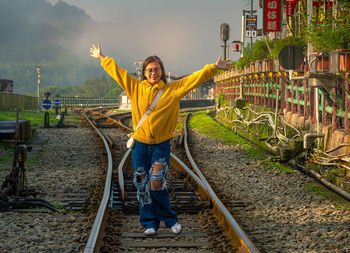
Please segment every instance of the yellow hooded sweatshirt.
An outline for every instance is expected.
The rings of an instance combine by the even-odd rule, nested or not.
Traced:
[[[163,93],[154,109],[141,126],[133,135],[134,139],[146,144],[158,144],[174,137],[174,131],[176,126],[179,109],[180,99],[184,96],[191,90],[199,86],[204,82],[215,76],[217,70],[214,64],[207,65],[201,70],[195,72],[179,80],[166,84],[161,80],[157,83],[153,85],[146,80],[140,81],[132,76],[125,70],[120,67],[112,58],[107,57],[100,63],[105,70],[125,91],[131,102],[133,128],[135,129],[139,121],[150,105],[160,89],[164,88]]]

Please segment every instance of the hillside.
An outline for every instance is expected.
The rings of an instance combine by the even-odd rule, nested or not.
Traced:
[[[69,50],[76,42],[86,26],[93,25],[95,21],[81,9],[77,7],[69,5],[62,0],[53,5],[45,0],[0,0],[0,79],[9,79],[14,80],[14,89],[15,93],[28,94],[36,92],[37,76],[36,69],[39,65],[41,69],[41,87],[50,86],[58,86],[60,87],[81,85],[86,79],[90,79],[97,76],[101,76],[103,72],[96,62],[90,59],[88,55],[88,47],[86,57],[78,56]]]

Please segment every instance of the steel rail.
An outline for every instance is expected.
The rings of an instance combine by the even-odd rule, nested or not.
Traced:
[[[175,155],[172,153],[170,153],[171,160],[178,164],[181,168],[183,168],[190,177],[205,191],[206,191],[206,187],[198,176]],[[118,166],[118,176],[120,172],[121,176],[123,172],[124,171],[122,171],[125,166],[125,164],[129,157],[131,153],[131,149],[128,149],[124,155],[121,161]],[[121,183],[118,185],[124,187],[124,182],[122,183]],[[125,192],[124,188],[122,191]]]
[[[119,187],[121,194],[122,201],[124,202],[126,196],[124,186],[124,180],[123,171],[124,165],[128,159],[131,153],[131,149],[128,149],[125,153],[121,161],[118,166],[118,177]]]
[[[124,180],[123,171],[123,167],[126,161],[129,157],[131,153],[131,149],[128,149],[125,153],[118,167],[118,179],[119,187],[121,194],[122,201],[124,201],[126,196],[124,186]],[[108,120],[113,122],[122,128],[126,129],[127,131],[132,132],[133,130],[127,126],[123,124],[120,120],[118,121],[102,113],[98,112],[99,115],[103,117],[108,119]],[[119,114],[122,116],[124,116],[130,113],[122,113],[124,114]]]
[[[82,114],[86,117],[87,120],[102,140],[105,146],[108,159],[108,167],[106,175],[106,179],[105,184],[103,196],[97,213],[96,216],[92,229],[90,233],[88,241],[84,250],[84,253],[93,253],[95,249],[97,240],[99,236],[101,229],[101,225],[105,215],[107,206],[109,201],[111,185],[112,177],[112,167],[113,163],[112,158],[111,151],[109,147],[108,143],[103,135],[95,126],[85,113],[89,111],[87,111]]]
[[[177,157],[172,153],[170,153],[171,158],[183,168],[192,179],[196,181],[196,182],[203,190],[207,192],[205,184],[202,181],[193,171],[189,168]]]
[[[122,193],[122,198],[124,201],[125,195],[124,185],[123,174],[123,169],[125,165],[124,165],[131,153],[131,149],[128,149],[124,155],[119,165],[118,166],[118,177],[120,189]],[[204,191],[206,191],[206,187],[205,186],[195,173],[189,168],[177,157],[172,152],[171,154],[171,158],[185,170],[196,182]],[[104,115],[106,117],[115,122],[122,127],[130,131],[132,131],[133,130],[122,123],[117,121],[114,119]]]
[[[222,213],[224,217],[226,225],[227,225],[233,229],[229,229],[229,232],[232,232],[238,236],[241,244],[238,251],[247,252],[258,253],[260,252],[255,246],[248,236],[239,225],[215,193],[197,166],[192,157],[188,147],[187,136],[187,122],[189,114],[187,114],[184,123],[184,145],[187,157],[191,164],[191,165],[205,186],[205,188],[210,196],[214,204]]]
[[[202,182],[200,178],[189,168],[178,158],[172,153],[170,153],[172,159],[177,163],[193,178],[202,189],[206,191],[206,187]],[[115,122],[122,127],[130,131],[134,131],[133,130],[119,121],[119,122],[108,116],[104,116]],[[119,167],[118,168],[118,176],[119,176],[123,177],[122,170],[124,164],[120,163]],[[123,159],[125,162],[129,155],[128,151],[131,151],[132,150],[128,150],[125,154],[123,158]],[[121,183],[118,185],[124,185],[123,183],[121,184]],[[124,189],[120,189],[123,191],[124,191]]]
[[[200,188],[208,194],[214,204],[223,214],[233,230],[234,233],[239,236],[240,246],[238,251],[259,253],[260,251],[256,249],[253,244],[228,211],[216,195],[194,162],[191,156],[190,162],[192,160],[191,164],[194,168],[199,177],[171,152],[171,157],[173,161],[181,166],[192,179],[196,181]],[[110,195],[112,172],[112,158],[108,143],[101,133],[88,118],[85,111],[84,115],[90,124],[100,136],[103,141],[107,151],[108,161],[108,168],[103,198],[100,205],[97,215],[86,246],[83,253],[91,253],[95,251],[96,243],[101,229],[101,225],[103,220]],[[123,168],[131,153],[130,148],[124,155],[118,167],[119,183],[122,192],[124,191]],[[187,129],[185,128],[185,146],[187,157],[189,152],[187,142]],[[122,127],[127,128],[127,130],[131,130],[131,129],[109,117],[104,115],[106,117],[112,120]],[[185,127],[187,123],[187,117],[186,115]],[[232,229],[229,229],[231,233]]]

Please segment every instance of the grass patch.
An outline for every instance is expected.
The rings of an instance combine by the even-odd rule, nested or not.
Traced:
[[[178,121],[176,126],[175,129],[175,133],[183,135],[184,133],[184,117],[182,117],[180,121]]]
[[[277,169],[282,172],[291,173],[295,173],[296,171],[285,165],[277,162],[266,162],[263,164],[266,164],[269,168],[276,169]]]
[[[47,140],[45,143],[44,142],[40,150],[36,153],[34,157],[26,163],[26,164],[28,168],[32,167],[33,164],[38,160],[42,153],[46,152],[48,149],[46,145],[47,144]]]
[[[247,154],[248,158],[257,158],[263,160],[264,165],[271,169],[276,169],[282,172],[289,173],[295,173],[295,171],[287,165],[276,162],[270,161],[266,158],[268,155],[264,150],[258,147],[247,140],[233,133],[233,131],[217,122],[211,117],[207,115],[205,111],[202,111],[193,113],[188,123],[189,127],[193,128],[198,129],[199,133],[204,134],[213,138],[222,140],[228,145],[240,145]]]
[[[252,144],[245,139],[237,135],[231,130],[215,121],[212,117],[208,116],[205,111],[199,111],[192,114],[189,121],[189,127],[193,128],[198,129],[199,133],[201,133],[209,136],[212,138],[223,140],[227,145],[238,145],[242,147],[247,153],[250,158],[262,158],[266,156],[266,152]]]
[[[61,205],[59,201],[53,201],[55,202],[51,203],[56,209],[63,209],[64,205],[62,203]]]
[[[45,113],[44,111],[34,112],[24,111],[20,111],[19,114],[19,120],[29,120],[31,126],[43,126],[44,124],[44,117]],[[16,111],[1,111],[0,117],[0,121],[3,120],[15,120],[17,115]],[[75,114],[71,115],[65,117],[64,123],[76,124],[80,121],[80,117],[79,116]],[[49,114],[50,125],[53,124],[57,124],[59,120],[55,118],[58,116],[56,115],[54,110],[48,110]]]
[[[320,183],[316,182],[305,185],[308,192],[313,192],[317,195],[324,197],[332,201],[336,208],[342,208],[348,211],[350,211],[350,201],[349,201],[336,193],[329,189],[325,186]]]
[[[26,164],[28,168],[32,167],[33,164],[38,160],[40,156],[40,152],[36,154],[33,158],[34,159],[29,160]]]
[[[315,194],[323,197],[326,197],[326,193],[325,192],[321,190],[319,186],[314,184],[307,184],[306,187],[306,191],[308,192],[312,192],[317,193]]]
[[[13,149],[7,147],[1,146],[0,147],[0,165],[9,164],[13,157],[12,158],[13,153]]]

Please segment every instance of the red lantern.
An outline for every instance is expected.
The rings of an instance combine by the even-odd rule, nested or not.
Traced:
[[[235,52],[239,51],[239,45],[238,44],[234,44],[233,52],[234,51]]]

